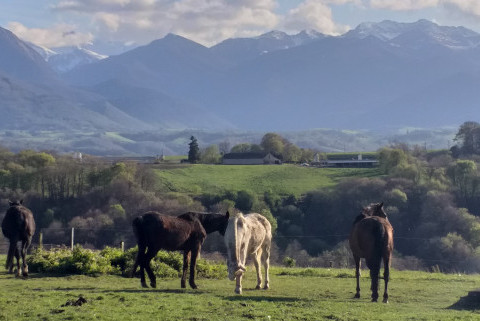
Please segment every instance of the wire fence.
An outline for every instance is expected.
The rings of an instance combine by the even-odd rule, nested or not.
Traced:
[[[132,229],[119,229],[105,228],[101,229],[89,228],[41,228],[34,236],[32,243],[32,248],[41,247],[47,250],[58,248],[72,248],[76,245],[80,245],[85,248],[96,249],[102,249],[107,246],[117,248],[126,249],[136,246],[136,241]],[[325,234],[323,235],[275,235],[272,241],[291,240],[314,239],[326,242],[330,242],[333,238],[340,242],[348,240],[349,234]],[[212,254],[217,255],[226,256],[226,251],[222,244],[211,244],[214,243],[223,243],[219,234],[217,237],[208,237],[203,251],[207,257]],[[419,246],[419,242],[430,242],[432,238],[403,236],[395,236],[394,241],[396,245],[404,243],[403,246],[415,244],[415,246]],[[427,265],[450,264],[461,264],[466,262],[470,259],[456,260],[423,257],[417,259]],[[6,253],[8,249],[9,243],[2,235],[0,238],[0,253]],[[410,242],[406,245],[404,242]],[[209,239],[212,241],[208,244]]]

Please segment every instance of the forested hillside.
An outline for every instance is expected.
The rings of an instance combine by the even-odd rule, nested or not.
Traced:
[[[231,181],[227,184],[214,184],[223,180],[228,181],[230,173],[224,165],[173,165],[169,166],[132,163],[111,163],[102,158],[86,157],[76,160],[73,156],[27,150],[16,153],[4,149],[0,150],[0,214],[5,212],[9,199],[23,199],[34,213],[38,229],[45,232],[45,242],[69,244],[67,228],[74,227],[78,233],[75,241],[95,247],[117,244],[122,240],[132,247],[131,221],[137,215],[148,209],[174,215],[190,210],[220,212],[236,209],[244,212],[257,211],[267,216],[276,230],[274,240],[277,246],[277,259],[290,258],[300,265],[350,264],[350,255],[345,241],[354,218],[364,206],[372,202],[383,202],[395,231],[395,266],[424,269],[433,267],[446,271],[480,272],[480,174],[478,168],[479,157],[480,125],[469,121],[460,127],[456,137],[457,145],[450,150],[427,151],[420,147],[409,148],[404,145],[392,145],[378,150],[379,168],[374,171],[339,170],[335,175],[324,168],[301,168],[291,165],[263,165],[264,169],[281,168],[281,176],[287,178],[291,170],[298,180],[289,193],[285,188],[287,180],[280,178],[270,180],[278,185],[256,189]],[[211,173],[212,186],[199,184],[193,189],[181,190],[182,175],[197,175],[202,169]],[[308,170],[309,176],[334,178],[330,183],[297,193],[298,186],[307,181],[298,170]],[[204,251],[223,251],[222,242],[216,237],[211,237]],[[245,167],[235,173],[240,182],[242,175],[249,175],[250,169]]]

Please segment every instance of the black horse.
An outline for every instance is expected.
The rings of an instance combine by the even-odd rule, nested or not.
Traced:
[[[155,212],[148,212],[132,220],[133,230],[137,240],[138,248],[138,253],[132,271],[132,276],[134,275],[138,265],[140,265],[141,285],[147,288],[144,272],[145,269],[150,280],[150,284],[154,289],[156,286],[156,278],[150,266],[150,261],[158,252],[161,249],[172,251],[180,250],[184,252],[183,267],[183,273],[181,279],[181,287],[186,288],[186,277],[189,261],[191,260],[189,284],[193,289],[197,288],[195,281],[195,273],[196,261],[207,234],[217,231],[224,236],[229,217],[229,211],[226,215],[220,214],[213,214],[192,212],[188,212],[177,217],[165,215]]]
[[[22,258],[22,274],[24,277],[28,277],[28,267],[26,261],[26,253],[31,243],[32,238],[35,231],[35,223],[32,212],[27,208],[23,206],[23,200],[10,202],[10,206],[6,213],[2,223],[2,231],[5,237],[9,239],[10,243],[5,266],[9,273],[13,273],[14,257],[15,256],[17,260],[17,276],[20,276],[20,254]],[[18,242],[22,242],[20,250],[18,247]]]
[[[376,302],[378,298],[378,289],[380,268],[382,259],[384,263],[384,279],[385,285],[383,302],[388,304],[388,292],[389,272],[393,249],[393,229],[383,208],[383,202],[375,204],[373,203],[363,209],[361,214],[356,217],[350,234],[349,243],[354,257],[356,268],[356,280],[357,284],[355,298],[360,298],[360,259],[365,257],[367,266],[370,270],[371,281],[372,301]]]

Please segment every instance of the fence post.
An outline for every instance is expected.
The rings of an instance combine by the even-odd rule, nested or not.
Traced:
[[[121,241],[121,251],[124,252],[124,245],[125,245],[124,241]]]
[[[42,250],[43,248],[43,233],[44,232],[40,231],[39,236],[39,249]]]
[[[73,252],[74,246],[74,229],[72,226],[71,233],[71,249]]]

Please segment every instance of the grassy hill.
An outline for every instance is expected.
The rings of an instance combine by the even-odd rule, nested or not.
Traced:
[[[477,305],[457,304],[468,292],[480,287],[479,275],[469,275],[392,271],[389,290],[390,304],[370,302],[368,271],[364,271],[361,281],[362,298],[354,300],[355,282],[353,269],[292,269],[273,267],[270,274],[271,290],[253,290],[256,284],[254,268],[249,266],[243,282],[244,295],[234,295],[235,283],[225,279],[198,279],[199,290],[181,289],[179,279],[158,279],[158,289],[142,289],[139,279],[116,276],[89,277],[77,275],[61,277],[33,274],[28,280],[18,279],[6,274],[4,268],[0,268],[0,320],[195,320],[199,321],[226,320],[346,320],[480,320],[480,311]],[[76,301],[81,295],[88,301],[81,306],[66,305],[68,301]]]
[[[374,177],[379,175],[378,169],[341,168],[343,169],[305,167],[290,165],[204,165],[163,166],[155,171],[158,178],[158,187],[161,191],[168,192],[173,191],[194,194],[199,194],[203,192],[215,193],[227,190],[235,191],[246,190],[259,194],[269,191],[282,195],[293,194],[297,196],[309,191],[331,186],[348,177]]]

